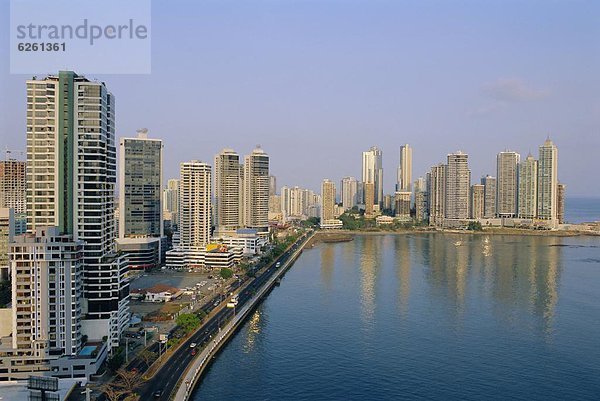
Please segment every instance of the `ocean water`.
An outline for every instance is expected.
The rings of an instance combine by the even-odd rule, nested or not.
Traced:
[[[305,251],[285,277],[216,358],[194,394],[193,400],[547,400],[599,400],[600,394],[600,238],[584,237],[573,238],[496,235],[411,234],[407,235],[363,235],[348,243],[322,244]]]
[[[576,223],[600,221],[600,198],[567,198],[565,202],[565,221],[572,223]]]

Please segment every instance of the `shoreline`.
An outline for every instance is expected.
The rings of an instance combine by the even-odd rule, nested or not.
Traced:
[[[493,229],[485,229],[481,231],[458,230],[446,229],[425,229],[421,230],[417,229],[389,230],[352,230],[318,231],[315,234],[316,237],[325,236],[342,236],[346,235],[350,236],[359,235],[396,235],[419,234],[442,234],[475,235],[513,235],[534,236],[557,237],[576,237],[580,236],[593,237],[600,237],[600,232],[564,231],[550,231],[506,228],[495,228]]]

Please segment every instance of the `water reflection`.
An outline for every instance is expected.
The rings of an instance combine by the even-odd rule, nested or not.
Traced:
[[[381,256],[379,246],[382,240],[381,236],[375,236],[367,235],[362,238],[361,241],[357,241],[358,247],[358,253],[360,256],[361,286],[361,317],[363,322],[371,326],[374,324],[375,312],[375,287],[379,263]]]
[[[400,314],[404,319],[407,316],[409,308],[410,288],[411,266],[411,243],[412,237],[403,235],[395,237],[395,247],[396,273],[399,286],[399,294],[398,298]]]
[[[429,244],[425,249],[424,262],[427,272],[425,277],[431,285],[431,291],[434,296],[447,298],[453,302],[456,318],[462,316],[465,310],[465,300],[471,297],[480,299],[483,294],[483,302],[490,302],[492,312],[505,323],[513,325],[536,325],[535,321],[531,322],[525,321],[521,315],[524,311],[539,318],[540,330],[551,335],[553,319],[558,299],[558,285],[562,268],[562,251],[559,245],[563,242],[561,237],[513,236],[499,236],[461,235],[458,241],[455,235],[444,235],[436,234],[428,236]]]
[[[256,341],[261,332],[262,327],[261,322],[261,313],[260,309],[257,309],[250,318],[248,322],[248,326],[246,340],[243,346],[243,353],[251,353],[254,349],[256,345]]]

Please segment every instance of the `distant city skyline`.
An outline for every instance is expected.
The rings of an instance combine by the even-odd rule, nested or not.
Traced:
[[[324,176],[336,182],[347,176],[360,177],[361,152],[375,145],[383,151],[384,193],[393,193],[400,145],[409,143],[413,149],[413,178],[425,174],[432,165],[459,149],[468,154],[473,184],[481,175],[496,175],[496,154],[510,148],[525,157],[549,136],[561,150],[559,180],[568,185],[568,195],[600,196],[600,188],[588,185],[587,173],[600,168],[594,149],[600,148],[600,82],[596,73],[600,68],[596,39],[600,31],[596,20],[600,7],[596,2],[490,2],[461,5],[451,2],[347,2],[324,1],[287,3],[255,2],[235,8],[218,2],[153,3],[153,13],[162,17],[153,21],[153,74],[90,76],[75,65],[64,66],[84,75],[105,81],[117,99],[119,112],[115,123],[117,140],[144,126],[164,141],[164,182],[178,176],[179,162],[198,159],[212,164],[213,156],[226,146],[246,155],[259,143],[271,157],[271,171],[281,185],[298,185],[318,192]],[[9,75],[9,41],[0,41],[0,110],[0,147],[25,152],[25,103],[24,81],[32,76]],[[1,2],[0,22],[9,25],[9,2]],[[54,71],[39,71],[40,77]]]

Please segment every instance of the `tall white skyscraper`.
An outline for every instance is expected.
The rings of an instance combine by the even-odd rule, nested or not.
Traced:
[[[221,235],[232,233],[243,225],[242,214],[243,205],[242,168],[239,155],[231,149],[225,149],[215,156],[215,184],[214,188],[215,202],[215,224],[217,232]]]
[[[115,100],[103,82],[91,81],[70,71],[62,71],[56,76],[49,76],[43,79],[27,81],[27,111],[35,110],[36,115],[27,117],[27,227],[32,234],[39,227],[57,226],[60,234],[72,235],[73,241],[83,241],[84,297],[82,304],[82,332],[92,339],[100,339],[107,335],[111,346],[119,346],[119,336],[129,321],[128,305],[129,293],[129,283],[126,278],[127,266],[124,256],[117,254],[115,250],[116,229],[114,216],[116,175],[115,116]]]
[[[446,204],[446,188],[447,182],[446,178],[447,172],[447,166],[441,163],[431,167],[428,192],[430,224],[433,225],[441,225],[445,216]]]
[[[171,222],[172,226],[177,226],[179,218],[178,216],[179,210],[179,179],[169,179],[167,182],[167,186],[163,192],[163,211],[170,215]],[[165,216],[166,220],[169,218]]]
[[[481,178],[481,182],[484,186],[484,218],[496,218],[496,209],[497,181],[496,177],[488,175]]]
[[[468,219],[470,215],[470,206],[469,208],[471,172],[468,167],[468,155],[460,151],[447,156],[446,192],[446,204],[445,217],[448,219]]]
[[[211,204],[211,166],[205,163],[199,161],[181,162],[180,169],[180,185],[179,192],[180,198],[179,203],[180,207],[179,214],[179,219],[180,247],[187,250],[202,249],[210,242]]]
[[[502,151],[497,156],[497,213],[499,217],[515,217],[517,214],[518,200],[518,176],[517,172],[520,159],[520,154],[510,151]]]
[[[362,155],[362,183],[374,183],[374,196],[373,203],[377,205],[381,204],[383,200],[383,178],[382,155],[382,151],[375,147],[371,147],[369,151],[365,151]],[[368,202],[365,198],[365,204]]]
[[[537,213],[538,218],[547,220],[556,221],[558,213],[557,205],[558,199],[557,189],[558,183],[558,149],[550,139],[547,139],[543,145],[539,147],[538,170]]]
[[[412,192],[411,184],[412,182],[412,148],[407,144],[400,146],[400,163],[399,163],[397,180],[396,189],[397,192]]]
[[[530,153],[528,157],[519,164],[519,184],[518,207],[518,217],[523,218],[532,219],[537,217],[537,209],[538,163]]]
[[[268,232],[269,189],[270,188],[269,167],[269,156],[259,146],[250,154],[245,156],[244,165],[244,221],[246,227],[256,229],[260,232]]]
[[[358,191],[358,181],[353,177],[344,177],[341,182],[341,197],[343,208],[347,210],[351,209],[358,204],[358,199],[357,195]]]

